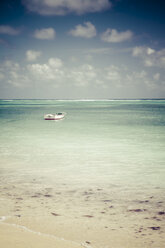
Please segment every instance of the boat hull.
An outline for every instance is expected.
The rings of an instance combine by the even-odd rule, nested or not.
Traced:
[[[61,113],[59,114],[49,114],[44,116],[44,119],[47,120],[62,120],[65,116],[65,115]]]
[[[64,118],[65,117],[60,117],[62,118],[43,118],[46,120],[60,120]]]

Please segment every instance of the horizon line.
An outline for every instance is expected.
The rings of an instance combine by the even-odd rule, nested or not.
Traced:
[[[63,98],[65,99],[51,98],[0,98],[0,100],[49,100],[64,101],[108,101],[123,100],[129,100],[127,101],[132,100],[165,100],[165,98],[107,98],[97,99],[83,98],[71,99]]]

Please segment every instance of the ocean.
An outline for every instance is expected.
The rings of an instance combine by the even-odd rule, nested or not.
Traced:
[[[19,173],[23,176],[35,176],[45,177],[45,180],[81,185],[86,184],[92,185],[111,184],[128,187],[165,187],[165,100],[107,100],[103,101],[59,100],[1,100],[0,103],[0,147],[1,169],[10,175]],[[67,112],[66,118],[60,121],[44,121],[43,115],[49,113],[54,113],[56,112]]]
[[[54,247],[67,248],[141,248],[163,248],[165,243],[164,233],[165,229],[165,197],[164,193],[165,185],[165,100],[108,100],[104,101],[52,100],[0,100],[0,223],[0,246],[6,248],[14,247],[23,248],[29,247],[36,248]],[[65,119],[58,121],[52,121],[44,120],[44,114],[52,114],[57,112],[67,112]]]

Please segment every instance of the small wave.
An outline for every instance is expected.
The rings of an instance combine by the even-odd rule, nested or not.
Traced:
[[[0,216],[0,223],[6,224],[4,221],[10,218],[10,216]]]
[[[7,218],[7,216],[0,216],[0,222],[2,222],[6,220]]]
[[[21,225],[20,225],[13,223],[9,223],[3,222],[7,219],[11,217],[9,216],[0,216],[0,223],[4,225],[11,226],[21,229],[22,229],[28,232],[38,235],[45,237],[53,238],[54,239],[67,242],[71,243],[75,245],[81,246],[85,248],[91,248],[93,247],[89,245],[84,243],[79,243],[75,241],[69,240],[59,237],[56,236],[51,234],[48,234],[36,231],[33,230],[28,228],[28,227]]]

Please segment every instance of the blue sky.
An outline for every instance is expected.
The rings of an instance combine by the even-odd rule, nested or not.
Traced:
[[[165,34],[164,36],[165,24],[164,14],[165,4],[163,1],[157,0],[152,1],[146,0],[74,0],[8,0],[0,2],[0,98],[29,98],[82,99],[145,98],[165,98]]]

